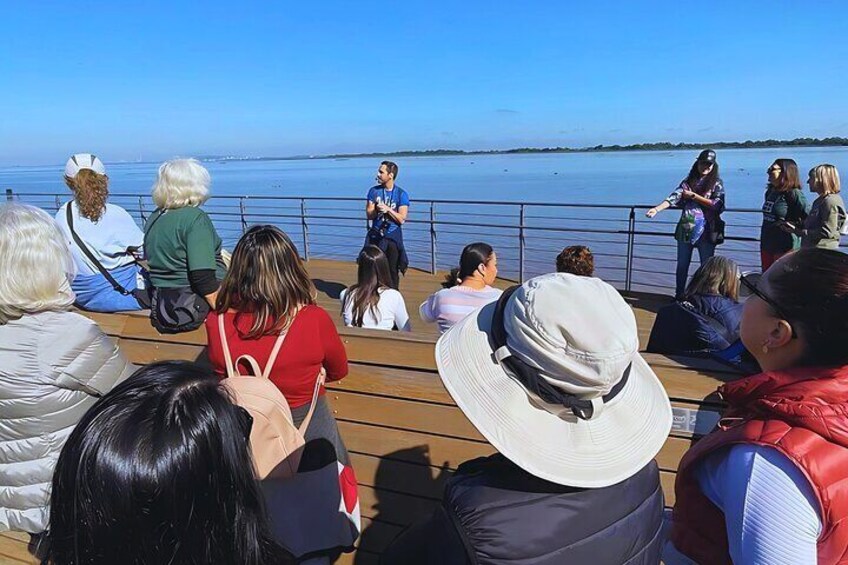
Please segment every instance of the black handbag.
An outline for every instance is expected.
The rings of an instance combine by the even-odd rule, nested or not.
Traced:
[[[152,326],[163,334],[173,334],[191,331],[201,327],[210,311],[210,306],[204,297],[200,296],[188,287],[177,287],[175,288],[154,288],[152,292],[150,318]]]
[[[710,230],[709,235],[711,242],[715,245],[721,245],[725,240],[725,230],[726,224],[720,217],[716,217],[713,221],[709,223]]]

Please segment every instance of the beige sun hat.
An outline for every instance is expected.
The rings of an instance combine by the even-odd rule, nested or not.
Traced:
[[[653,370],[638,353],[638,335],[634,313],[613,287],[596,278],[557,273],[534,278],[466,317],[443,335],[436,344],[436,363],[445,388],[472,423],[500,453],[531,474],[562,485],[591,488],[604,487],[621,482],[641,470],[660,451],[672,426],[672,409],[666,392]]]

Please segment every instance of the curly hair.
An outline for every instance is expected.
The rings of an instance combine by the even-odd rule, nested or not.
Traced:
[[[65,176],[64,180],[73,193],[81,215],[96,224],[105,212],[108,195],[108,177],[87,169],[81,169],[74,178]]]
[[[556,258],[556,266],[557,272],[565,273],[569,273],[582,276],[592,276],[594,272],[594,257],[588,247],[584,246],[571,246],[563,249]]]

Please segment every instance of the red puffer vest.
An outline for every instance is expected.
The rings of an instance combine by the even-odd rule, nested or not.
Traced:
[[[716,430],[698,442],[681,460],[675,486],[676,500],[671,538],[676,548],[695,561],[705,564],[732,563],[729,554],[724,515],[700,490],[695,473],[698,463],[714,451],[733,444],[744,443],[773,447],[794,462],[810,482],[818,500],[822,522],[822,532],[817,544],[818,564],[835,564],[848,563],[848,438],[848,366],[833,368],[804,368],[785,371],[763,373],[723,385],[718,390],[729,406]]]

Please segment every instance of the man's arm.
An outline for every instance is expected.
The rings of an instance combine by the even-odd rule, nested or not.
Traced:
[[[375,219],[378,214],[377,208],[375,202],[369,199],[366,204],[366,216],[369,221]]]
[[[384,212],[391,220],[400,225],[404,224],[407,218],[408,212],[408,206],[403,205],[399,207],[396,211],[390,208],[386,207]]]

